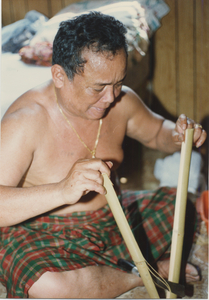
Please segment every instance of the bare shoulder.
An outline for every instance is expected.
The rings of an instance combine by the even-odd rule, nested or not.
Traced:
[[[157,133],[162,124],[163,118],[159,115],[150,110],[149,108],[135,92],[131,89],[125,86],[124,86],[122,90],[122,96],[121,107],[125,112],[127,120],[127,135],[139,141],[145,145],[149,143]]]
[[[24,174],[31,163],[33,159],[33,156],[44,135],[47,130],[48,122],[47,111],[46,107],[39,102],[37,97],[40,96],[38,91],[29,91],[23,95],[13,103],[4,116],[1,123],[1,142],[0,163],[1,167],[0,182],[3,184],[16,185]]]
[[[35,136],[36,132],[38,132],[39,128],[42,127],[42,123],[44,125],[46,118],[44,118],[43,108],[37,104],[32,104],[34,105],[29,105],[25,107],[21,107],[10,112],[7,112],[2,119],[1,126],[2,134],[1,138],[4,139],[6,135],[8,139],[14,138],[13,134],[16,138],[21,135],[27,137],[31,136],[31,138]]]
[[[136,115],[138,120],[152,113],[139,96],[130,88],[126,86],[123,86],[121,92],[121,93],[118,99],[116,107],[117,113],[121,114],[123,116],[123,120],[126,120],[127,123],[131,123],[131,122]]]
[[[47,85],[42,85],[38,87],[30,90],[25,93],[21,96],[15,101],[13,103],[9,108],[2,119],[2,124],[3,130],[7,130],[11,128],[15,128],[25,132],[25,133],[31,130],[35,133],[38,131],[39,127],[43,127],[47,122],[48,113],[47,108]]]
[[[135,92],[130,88],[126,86],[124,86],[122,87],[121,98],[121,109],[125,109],[127,115],[130,119],[136,112],[138,113],[142,110],[149,110],[146,106],[142,100],[136,92]]]

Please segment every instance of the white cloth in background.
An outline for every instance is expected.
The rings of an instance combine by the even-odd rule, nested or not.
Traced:
[[[68,18],[85,11],[90,11],[100,7],[102,12],[111,14],[126,24],[128,28],[127,39],[130,41],[129,48],[134,48],[142,55],[144,55],[148,47],[148,30],[153,33],[160,25],[160,19],[169,12],[169,6],[162,0],[148,0],[126,1],[103,0],[99,1],[87,1],[75,3],[66,8],[70,8],[71,13],[66,13],[65,17]],[[25,64],[20,60],[20,56],[17,54],[3,53],[1,59],[1,115],[2,117],[7,109],[15,99],[28,90],[51,78],[51,72],[50,67],[30,65]],[[59,23],[63,17],[59,19],[60,15],[57,16],[44,23],[40,32],[38,32],[32,40],[31,44],[42,41],[52,41],[57,31]],[[131,41],[133,42],[131,46]]]
[[[92,2],[92,11],[93,10],[98,11],[111,16],[120,21],[126,26],[127,30],[126,38],[128,43],[129,51],[133,50],[135,48],[141,55],[145,55],[148,48],[149,42],[149,36],[148,38],[149,31],[149,27],[146,21],[145,14],[145,9],[136,1],[123,1],[102,6],[94,8],[94,1],[89,1],[90,4]],[[73,18],[81,14],[87,13],[91,10],[87,5],[88,10],[76,13],[71,10],[68,12],[56,15],[44,24],[42,29],[35,36],[31,41],[29,45],[34,45],[41,41],[47,41],[52,43],[59,27],[60,22]]]
[[[157,159],[155,164],[154,171],[154,175],[160,182],[160,186],[164,186],[177,187],[179,174],[180,156],[181,156],[180,152],[177,152],[172,155],[167,156],[163,159]],[[188,191],[194,194],[196,194],[196,193],[202,184],[203,177],[201,173],[201,171],[203,164],[201,154],[195,151],[192,151],[190,170],[189,176]]]
[[[50,79],[51,77],[51,68],[47,67],[31,65],[26,64],[21,61],[19,54],[3,53],[1,56],[1,102],[0,100],[1,108],[1,118],[12,103],[15,100],[22,94],[28,90]]]
[[[41,41],[53,42],[54,38],[59,27],[60,22],[67,20],[81,14],[91,11],[98,11],[111,16],[122,22],[127,27],[127,32],[126,36],[129,49],[129,52],[135,49],[143,56],[146,54],[149,43],[149,38],[155,30],[156,31],[161,25],[159,20],[169,12],[169,6],[162,0],[157,0],[119,1],[102,0],[104,1],[88,1],[75,3],[67,7],[44,24],[42,28],[31,41],[30,45],[34,45]]]

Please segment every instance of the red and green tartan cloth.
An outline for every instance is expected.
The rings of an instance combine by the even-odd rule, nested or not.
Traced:
[[[36,218],[31,219],[15,226],[0,228],[0,280],[6,288],[8,298],[24,298],[28,297],[28,291],[35,281],[39,279],[42,274],[47,271],[54,272],[58,272],[77,269],[92,265],[104,265],[119,269],[117,262],[120,257],[130,261],[132,260],[113,217],[108,205],[106,206],[96,211],[78,212],[62,216],[48,215],[46,214]],[[160,188],[154,192],[146,191],[123,191],[121,203],[125,214],[141,250],[147,260],[156,260],[168,257],[170,248],[172,229],[176,189]]]

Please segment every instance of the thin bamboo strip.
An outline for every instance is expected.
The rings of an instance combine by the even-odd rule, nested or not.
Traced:
[[[169,270],[169,275],[168,280],[177,283],[179,282],[182,254],[183,240],[184,236],[185,220],[187,197],[188,186],[190,165],[192,148],[193,140],[193,129],[187,129],[185,133],[185,142],[182,143],[179,173],[177,191],[175,208],[173,229],[171,247],[170,265]],[[170,292],[167,292],[166,298],[175,298],[178,296]]]
[[[151,298],[159,298],[159,296],[145,260],[138,246],[124,214],[114,189],[112,183],[107,175],[108,174],[103,174],[104,180],[104,186],[107,192],[106,197],[107,200],[116,222],[122,235],[125,242],[132,258],[139,272],[143,282]]]

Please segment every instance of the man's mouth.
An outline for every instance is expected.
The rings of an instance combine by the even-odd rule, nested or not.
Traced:
[[[107,108],[94,107],[98,112],[102,112],[106,110],[108,108],[106,107]]]
[[[102,107],[104,108],[92,106],[91,108],[91,112],[95,117],[100,118],[104,115],[108,107]]]

